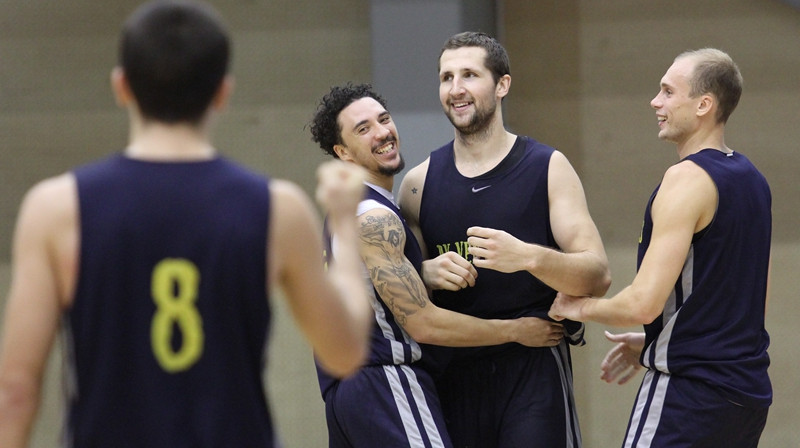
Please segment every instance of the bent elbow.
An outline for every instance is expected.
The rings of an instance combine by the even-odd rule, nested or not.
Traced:
[[[634,315],[634,320],[629,324],[634,325],[642,325],[642,326],[651,324],[660,314],[660,313],[641,312]]]
[[[328,374],[340,379],[344,379],[357,373],[362,366],[366,363],[369,351],[369,343],[368,341],[342,353],[333,356],[329,356],[324,359],[318,356],[318,362]]]
[[[595,283],[595,288],[592,292],[592,296],[597,297],[601,297],[605,295],[611,286],[612,280],[610,269],[607,266],[601,273]]]
[[[640,303],[631,313],[635,321],[631,324],[638,325],[647,325],[651,323],[663,313],[663,308],[658,308],[642,303]]]
[[[404,328],[411,338],[415,341],[419,343],[428,344],[436,344],[440,342],[436,337],[436,332],[428,325],[406,325]]]

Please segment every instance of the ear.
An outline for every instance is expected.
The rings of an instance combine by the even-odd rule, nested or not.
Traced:
[[[332,147],[334,151],[340,160],[347,161],[354,161],[350,154],[349,149],[345,146],[340,144],[336,144]]]
[[[221,111],[225,109],[233,92],[235,84],[235,81],[232,75],[226,75],[223,79],[215,95],[212,100],[211,108],[216,111]]]
[[[500,98],[504,98],[508,93],[510,89],[511,79],[510,75],[506,74],[501,77],[498,81],[496,88],[496,95]]]
[[[712,112],[716,107],[716,102],[714,97],[707,94],[705,94],[700,97],[696,112],[697,116],[704,116]]]
[[[120,107],[127,107],[134,103],[134,97],[126,76],[122,67],[117,66],[112,69],[110,76],[111,87],[114,95],[116,104]]]

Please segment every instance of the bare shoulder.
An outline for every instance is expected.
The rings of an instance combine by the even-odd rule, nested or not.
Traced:
[[[281,179],[274,179],[270,181],[270,190],[273,212],[272,216],[275,221],[289,223],[301,219],[307,219],[309,214],[312,214],[314,207],[308,195],[296,184],[290,181]]]
[[[51,280],[61,305],[66,307],[71,299],[76,277],[79,252],[79,213],[77,183],[72,172],[38,182],[27,192],[20,209],[14,240],[14,252],[21,269],[34,269],[41,282],[47,283],[46,278]]]
[[[77,183],[74,176],[70,172],[61,175],[43,180],[32,187],[25,195],[20,209],[18,233],[27,230],[38,233],[41,238],[45,238],[51,241],[61,237],[66,233],[75,233],[77,239],[78,206]]]
[[[270,189],[273,199],[279,201],[308,200],[306,193],[296,184],[292,181],[281,179],[273,179],[270,180]]]
[[[577,179],[577,175],[574,168],[566,156],[566,155],[556,149],[551,156],[548,169],[548,179],[558,179],[573,178]]]
[[[409,170],[405,176],[401,185],[415,186],[421,188],[424,184],[425,179],[429,165],[430,157],[425,160],[413,168]]]
[[[322,252],[317,248],[319,235],[321,235],[321,224],[316,210],[307,194],[297,185],[290,181],[273,178],[270,182],[271,208],[268,242],[268,256],[270,260],[269,264],[271,272],[268,278],[281,282],[284,278],[285,270],[300,266],[308,260]]]
[[[61,175],[43,180],[34,185],[26,194],[24,199],[23,206],[32,208],[44,214],[57,214],[77,207],[77,184],[74,176],[70,173],[66,173]]]
[[[671,195],[680,195],[709,194],[716,195],[716,186],[708,173],[698,165],[690,161],[682,161],[669,167],[664,174],[659,192],[667,192]]]
[[[653,212],[654,220],[682,220],[697,231],[709,224],[716,210],[718,196],[716,186],[706,171],[691,161],[684,161],[671,166],[665,173],[653,204]]]
[[[405,218],[415,221],[418,217],[421,200],[430,158],[427,159],[407,172],[402,181],[400,187],[398,194],[398,200],[400,208]]]
[[[551,156],[548,167],[548,195],[551,205],[564,204],[570,207],[574,207],[585,208],[585,195],[581,181],[577,173],[565,155],[562,152],[555,150]]]
[[[667,169],[664,177],[665,179],[683,178],[685,179],[698,176],[710,179],[705,170],[695,163],[690,160],[683,160],[680,162],[674,164]]]

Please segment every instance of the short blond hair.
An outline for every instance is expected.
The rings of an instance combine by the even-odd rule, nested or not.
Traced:
[[[743,89],[743,78],[737,65],[727,53],[714,48],[704,48],[684,52],[677,56],[675,60],[689,57],[695,59],[695,65],[690,80],[690,97],[696,97],[703,94],[709,93],[716,97],[718,104],[716,118],[718,123],[726,123],[728,119],[737,106]]]

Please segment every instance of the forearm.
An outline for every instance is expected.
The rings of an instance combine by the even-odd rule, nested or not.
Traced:
[[[607,291],[611,282],[610,272],[606,258],[590,251],[567,253],[543,246],[534,244],[528,244],[528,250],[530,254],[524,269],[555,290],[574,296],[591,296],[602,297]]]
[[[404,329],[418,342],[429,344],[453,347],[488,346],[514,342],[514,334],[517,323],[513,320],[489,319],[481,319],[436,307],[430,304],[423,315],[419,313],[407,321]]]
[[[612,326],[621,327],[650,324],[661,311],[649,305],[647,301],[640,299],[632,287],[628,286],[613,297],[608,299],[598,298],[588,298],[582,299],[578,319],[583,322],[590,321]]]

